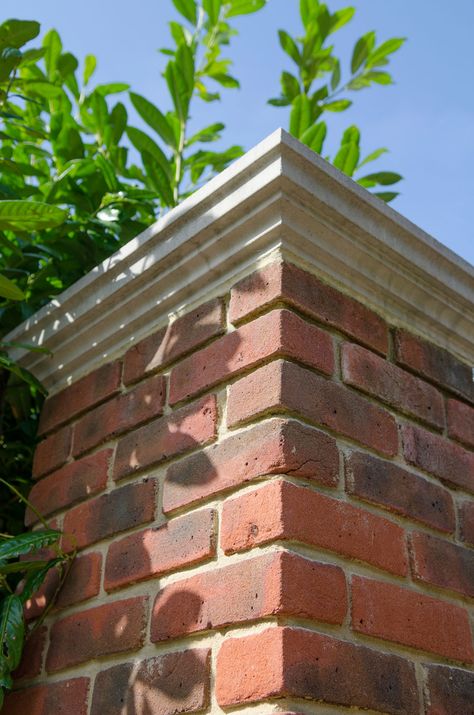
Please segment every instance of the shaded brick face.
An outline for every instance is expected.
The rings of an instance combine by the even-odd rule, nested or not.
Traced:
[[[34,469],[33,504],[64,532],[63,547],[79,551],[44,623],[32,636],[17,674],[16,689],[6,698],[5,715],[166,715],[233,712],[297,715],[307,712],[371,712],[392,715],[474,715],[474,655],[471,625],[474,621],[474,408],[470,367],[439,347],[391,325],[367,307],[295,265],[285,262],[266,265],[217,297],[162,326],[150,326],[150,334],[117,358],[45,401]],[[30,623],[44,612],[61,583],[55,570],[25,609]],[[27,511],[28,525],[38,521],[32,509]]]

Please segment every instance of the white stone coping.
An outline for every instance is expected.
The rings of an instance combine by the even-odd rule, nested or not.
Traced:
[[[54,392],[123,352],[130,345],[167,322],[169,318],[224,291],[230,284],[276,255],[286,257],[379,312],[392,324],[402,326],[448,349],[468,363],[474,364],[474,267],[365,190],[280,128],[208,183],[10,333],[6,339],[48,348],[51,356],[15,348],[10,354]]]

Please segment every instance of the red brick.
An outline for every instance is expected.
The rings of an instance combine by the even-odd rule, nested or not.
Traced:
[[[262,556],[194,576],[168,585],[157,595],[153,609],[151,627],[151,641],[156,642],[176,638],[204,630],[209,630],[277,615],[284,615],[341,625],[347,610],[347,598],[345,577],[341,568],[332,565],[316,563],[285,551]]]
[[[455,528],[455,515],[452,497],[448,490],[404,469],[393,463],[382,460],[365,453],[353,452],[346,462],[346,480],[348,492],[366,501],[383,507],[388,510],[445,532],[453,532]]]
[[[474,653],[468,614],[465,609],[420,593],[389,584],[354,576],[352,582],[352,624],[355,631],[430,652],[455,660],[470,662],[474,662]]]
[[[223,306],[220,300],[215,299],[208,302],[171,323],[165,328],[149,336],[134,346],[126,353],[124,363],[124,383],[129,384],[141,379],[152,372],[162,368],[208,341],[224,332],[225,319]]]
[[[88,707],[87,701],[89,686],[89,678],[77,678],[69,680],[31,687],[26,689],[10,693],[6,698],[2,711],[2,715],[87,715]]]
[[[166,396],[166,385],[164,376],[155,376],[142,383],[137,387],[129,392],[118,396],[88,413],[75,425],[73,453],[76,457],[101,443],[109,440],[162,414]]]
[[[461,362],[446,350],[425,341],[418,337],[403,330],[397,330],[395,337],[395,350],[397,362],[432,381],[463,396],[474,401],[474,384],[472,378],[472,370],[468,365]]]
[[[43,655],[45,650],[47,634],[47,628],[43,626],[33,631],[30,635],[26,637],[21,662],[19,666],[12,675],[15,683],[20,680],[31,679],[39,675],[42,671]]]
[[[398,575],[405,575],[408,569],[404,532],[402,528],[385,519],[341,501],[277,479],[247,494],[225,501],[223,509],[221,531],[221,546],[227,554],[279,540],[296,541],[306,545],[324,549],[368,563]]]
[[[163,417],[134,431],[120,440],[118,444],[113,471],[114,479],[119,480],[142,469],[158,464],[177,455],[190,451],[215,439],[217,432],[217,408],[216,397],[212,395],[201,399],[192,404],[175,411],[172,415]]]
[[[55,622],[51,628],[51,636],[46,665],[47,672],[52,673],[102,656],[136,650],[143,644],[146,621],[147,600],[144,596],[110,603],[79,613],[75,613]]]
[[[43,407],[40,420],[39,434],[43,434],[54,429],[60,425],[112,396],[120,389],[121,372],[122,368],[120,361],[116,361],[104,365],[79,380],[59,393],[47,399]]]
[[[414,579],[446,589],[458,592],[465,596],[474,598],[474,551],[424,533],[415,533],[411,535],[412,557],[412,570]]]
[[[70,453],[72,438],[72,428],[68,426],[51,435],[37,445],[34,456],[33,463],[33,478],[37,479],[63,466],[66,462]]]
[[[373,404],[346,387],[326,379],[293,363],[277,360],[258,369],[250,375],[239,380],[230,387],[228,401],[228,424],[232,426],[269,412],[294,412],[311,421],[330,429],[389,456],[395,455],[398,450],[398,437],[396,423],[393,417],[381,408]]]
[[[66,465],[56,472],[46,477],[35,484],[30,492],[29,500],[43,516],[48,516],[57,511],[73,505],[105,489],[107,481],[108,471],[113,452],[107,449]],[[28,527],[38,519],[29,507],[26,513],[25,522]]]
[[[341,357],[343,378],[346,383],[353,386],[400,411],[418,418],[442,430],[445,424],[444,401],[439,391],[429,384],[396,366],[361,346],[345,343],[342,347]]]
[[[194,649],[161,655],[141,661],[135,671],[133,663],[119,664],[99,673],[95,682],[91,715],[161,715],[172,715],[200,711],[208,707],[210,698],[210,649]]]
[[[255,320],[224,336],[207,347],[185,359],[175,367],[171,374],[169,399],[171,404],[178,402],[230,378],[234,375],[257,365],[269,357],[285,356],[305,363],[327,374],[332,374],[334,367],[333,343],[330,335],[305,321],[290,311],[278,309]]]
[[[474,715],[474,672],[438,665],[427,665],[426,670],[426,688],[427,692],[426,715]]]
[[[474,409],[465,404],[453,399],[448,399],[447,404],[448,433],[451,437],[465,443],[469,446],[474,447]]]
[[[384,354],[388,351],[388,329],[386,323],[377,315],[364,305],[350,298],[334,288],[322,282],[312,275],[289,263],[275,263],[264,268],[239,282],[232,290],[229,311],[231,322],[237,322],[277,302],[283,302],[322,322],[332,326]]]
[[[62,542],[75,544],[79,549],[121,532],[152,521],[155,515],[156,489],[156,481],[147,478],[141,482],[128,485],[71,509],[65,516],[63,529],[65,537]]]
[[[214,530],[215,512],[211,510],[201,510],[172,520],[157,528],[152,528],[133,534],[111,544],[107,556],[104,587],[108,591],[139,581],[183,568],[188,565],[202,562],[215,555]]]
[[[295,421],[275,418],[228,437],[221,442],[170,466],[166,474],[163,495],[163,510],[168,512],[253,480],[264,475],[284,473],[303,478],[314,480],[327,486],[336,486],[339,478],[339,459],[337,447],[334,439],[310,427],[306,427]]]
[[[470,501],[461,502],[460,508],[461,538],[464,542],[474,546],[474,502]]]
[[[268,629],[255,635],[226,639],[220,649],[217,660],[216,689],[218,703],[224,708],[279,697],[292,697],[350,707],[368,708],[393,715],[419,715],[419,700],[414,665],[397,656],[374,651],[364,646],[357,645],[307,630],[285,627]]]
[[[460,487],[474,493],[474,453],[469,452],[459,445],[450,442],[419,427],[405,425],[402,430],[405,459],[411,464],[456,487]]]

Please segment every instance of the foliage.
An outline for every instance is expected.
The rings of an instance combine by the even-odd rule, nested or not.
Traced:
[[[332,35],[348,23],[354,16],[355,8],[347,7],[331,13],[327,6],[318,0],[300,0],[300,13],[304,34],[298,38],[294,38],[284,30],[279,31],[280,46],[296,66],[296,74],[286,71],[281,73],[281,95],[268,101],[275,106],[291,106],[290,123],[290,132],[317,153],[322,154],[327,134],[327,125],[323,117],[330,113],[347,111],[353,103],[347,95],[375,85],[389,85],[393,83],[392,77],[386,69],[389,63],[389,57],[403,45],[405,38],[392,38],[377,46],[375,31],[370,31],[359,38],[355,44],[350,63],[349,79],[343,80],[341,62],[334,52],[334,45],[330,44]],[[361,160],[360,154],[360,130],[355,126],[349,126],[344,133],[340,143],[340,147],[333,159],[325,157],[343,172],[352,178],[366,164],[379,158],[388,149],[380,147]],[[396,172],[379,171],[355,179],[366,188],[383,187],[397,183],[402,177]],[[375,191],[378,197],[386,201],[392,201],[399,193],[391,191]]]

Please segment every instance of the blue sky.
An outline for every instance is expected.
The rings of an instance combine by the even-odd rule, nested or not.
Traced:
[[[354,96],[355,106],[341,115],[331,115],[330,134],[336,140],[347,125],[354,123],[361,127],[363,148],[366,153],[380,146],[387,146],[391,152],[372,167],[398,171],[406,178],[401,185],[402,194],[392,206],[467,260],[474,264],[474,230],[471,216],[474,203],[474,55],[472,51],[472,29],[474,25],[474,0],[457,0],[449,5],[443,0],[357,0],[355,19],[335,36],[336,45],[347,66],[353,44],[359,35],[375,28],[379,42],[394,36],[405,36],[409,40],[391,63],[396,86],[369,89]],[[171,0],[143,0],[133,3],[128,0],[85,0],[77,3],[53,0],[2,0],[2,20],[11,17],[40,20],[44,31],[54,26],[62,36],[65,47],[80,59],[87,53],[96,54],[99,64],[96,78],[97,82],[124,81],[162,107],[167,108],[167,98],[160,75],[166,59],[155,51],[168,42],[167,22],[175,16]],[[235,23],[240,32],[228,51],[234,62],[233,72],[243,84],[240,92],[224,90],[222,103],[208,105],[198,102],[194,105],[194,121],[199,127],[221,120],[227,125],[225,145],[237,143],[249,149],[279,126],[287,127],[287,111],[266,105],[267,99],[278,94],[279,76],[282,69],[291,69],[291,62],[278,47],[277,30],[283,28],[290,32],[298,32],[298,0],[269,0],[267,7],[258,14],[241,18]],[[351,3],[338,0],[326,0],[332,10]]]

